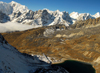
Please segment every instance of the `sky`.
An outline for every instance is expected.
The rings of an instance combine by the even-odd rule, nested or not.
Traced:
[[[74,11],[76,12],[83,13],[89,13],[93,15],[98,12],[100,12],[100,0],[13,0],[14,1],[26,6],[31,10],[35,11],[38,10],[46,8],[52,11],[56,11],[56,10],[69,12],[70,13]],[[8,3],[12,1],[12,0],[2,0],[3,2],[7,2]]]

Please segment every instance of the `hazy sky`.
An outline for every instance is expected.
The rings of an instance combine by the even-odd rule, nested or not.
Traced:
[[[65,11],[70,13],[74,11],[76,12],[83,13],[89,13],[93,15],[94,14],[97,12],[100,12],[100,0],[13,0],[15,1],[23,5],[25,5],[30,9],[34,11],[41,9],[47,8],[48,9],[53,11],[57,10],[57,9],[61,11]],[[3,2],[7,2],[8,3],[12,1],[12,0],[2,0]]]

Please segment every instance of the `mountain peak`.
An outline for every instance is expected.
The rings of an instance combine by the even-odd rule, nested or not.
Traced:
[[[46,8],[42,9],[45,10],[49,13],[51,14],[55,11],[52,11]]]
[[[49,11],[50,10],[46,8],[42,9],[45,10]]]
[[[0,10],[1,12],[6,14],[7,15],[11,14],[13,9],[10,4],[0,1]]]
[[[98,12],[94,15],[100,15],[100,13]]]
[[[57,8],[56,12],[60,12]]]
[[[94,15],[92,16],[96,18],[100,17],[100,13],[98,12]]]
[[[70,15],[77,14],[78,15],[80,13],[76,12],[72,12],[71,14],[70,12]]]
[[[15,1],[11,1],[11,3],[17,3]]]
[[[46,10],[48,12],[50,12],[50,10],[46,8],[44,8],[43,11]]]
[[[0,1],[0,3],[5,3],[1,1]]]
[[[79,13],[77,12],[72,12],[71,14],[70,12],[70,17],[75,18],[73,19],[77,19],[79,15]]]
[[[25,5],[21,5],[21,4],[14,1],[13,1],[9,3],[13,8],[13,12],[21,11],[19,12],[23,13],[29,11],[29,10]]]

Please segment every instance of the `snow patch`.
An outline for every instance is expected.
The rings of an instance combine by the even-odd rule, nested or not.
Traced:
[[[45,30],[43,34],[44,34],[45,37],[49,37],[53,35],[55,31],[53,28],[49,28]]]

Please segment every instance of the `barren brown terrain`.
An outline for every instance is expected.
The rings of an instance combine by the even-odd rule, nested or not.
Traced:
[[[55,34],[51,37],[45,37],[43,33],[44,33],[44,31],[49,27],[42,27],[29,30],[25,31],[18,32],[6,33],[2,33],[2,34],[4,37],[8,42],[8,43],[17,48],[20,52],[29,54],[32,55],[30,54],[42,55],[44,52],[47,56],[52,57],[54,57],[62,62],[66,60],[75,60],[88,63],[91,64],[95,68],[96,72],[96,73],[100,73],[100,32],[100,28],[99,23],[97,27],[97,25],[93,25],[93,27],[89,28],[73,29],[69,29],[65,30],[55,31]]]

